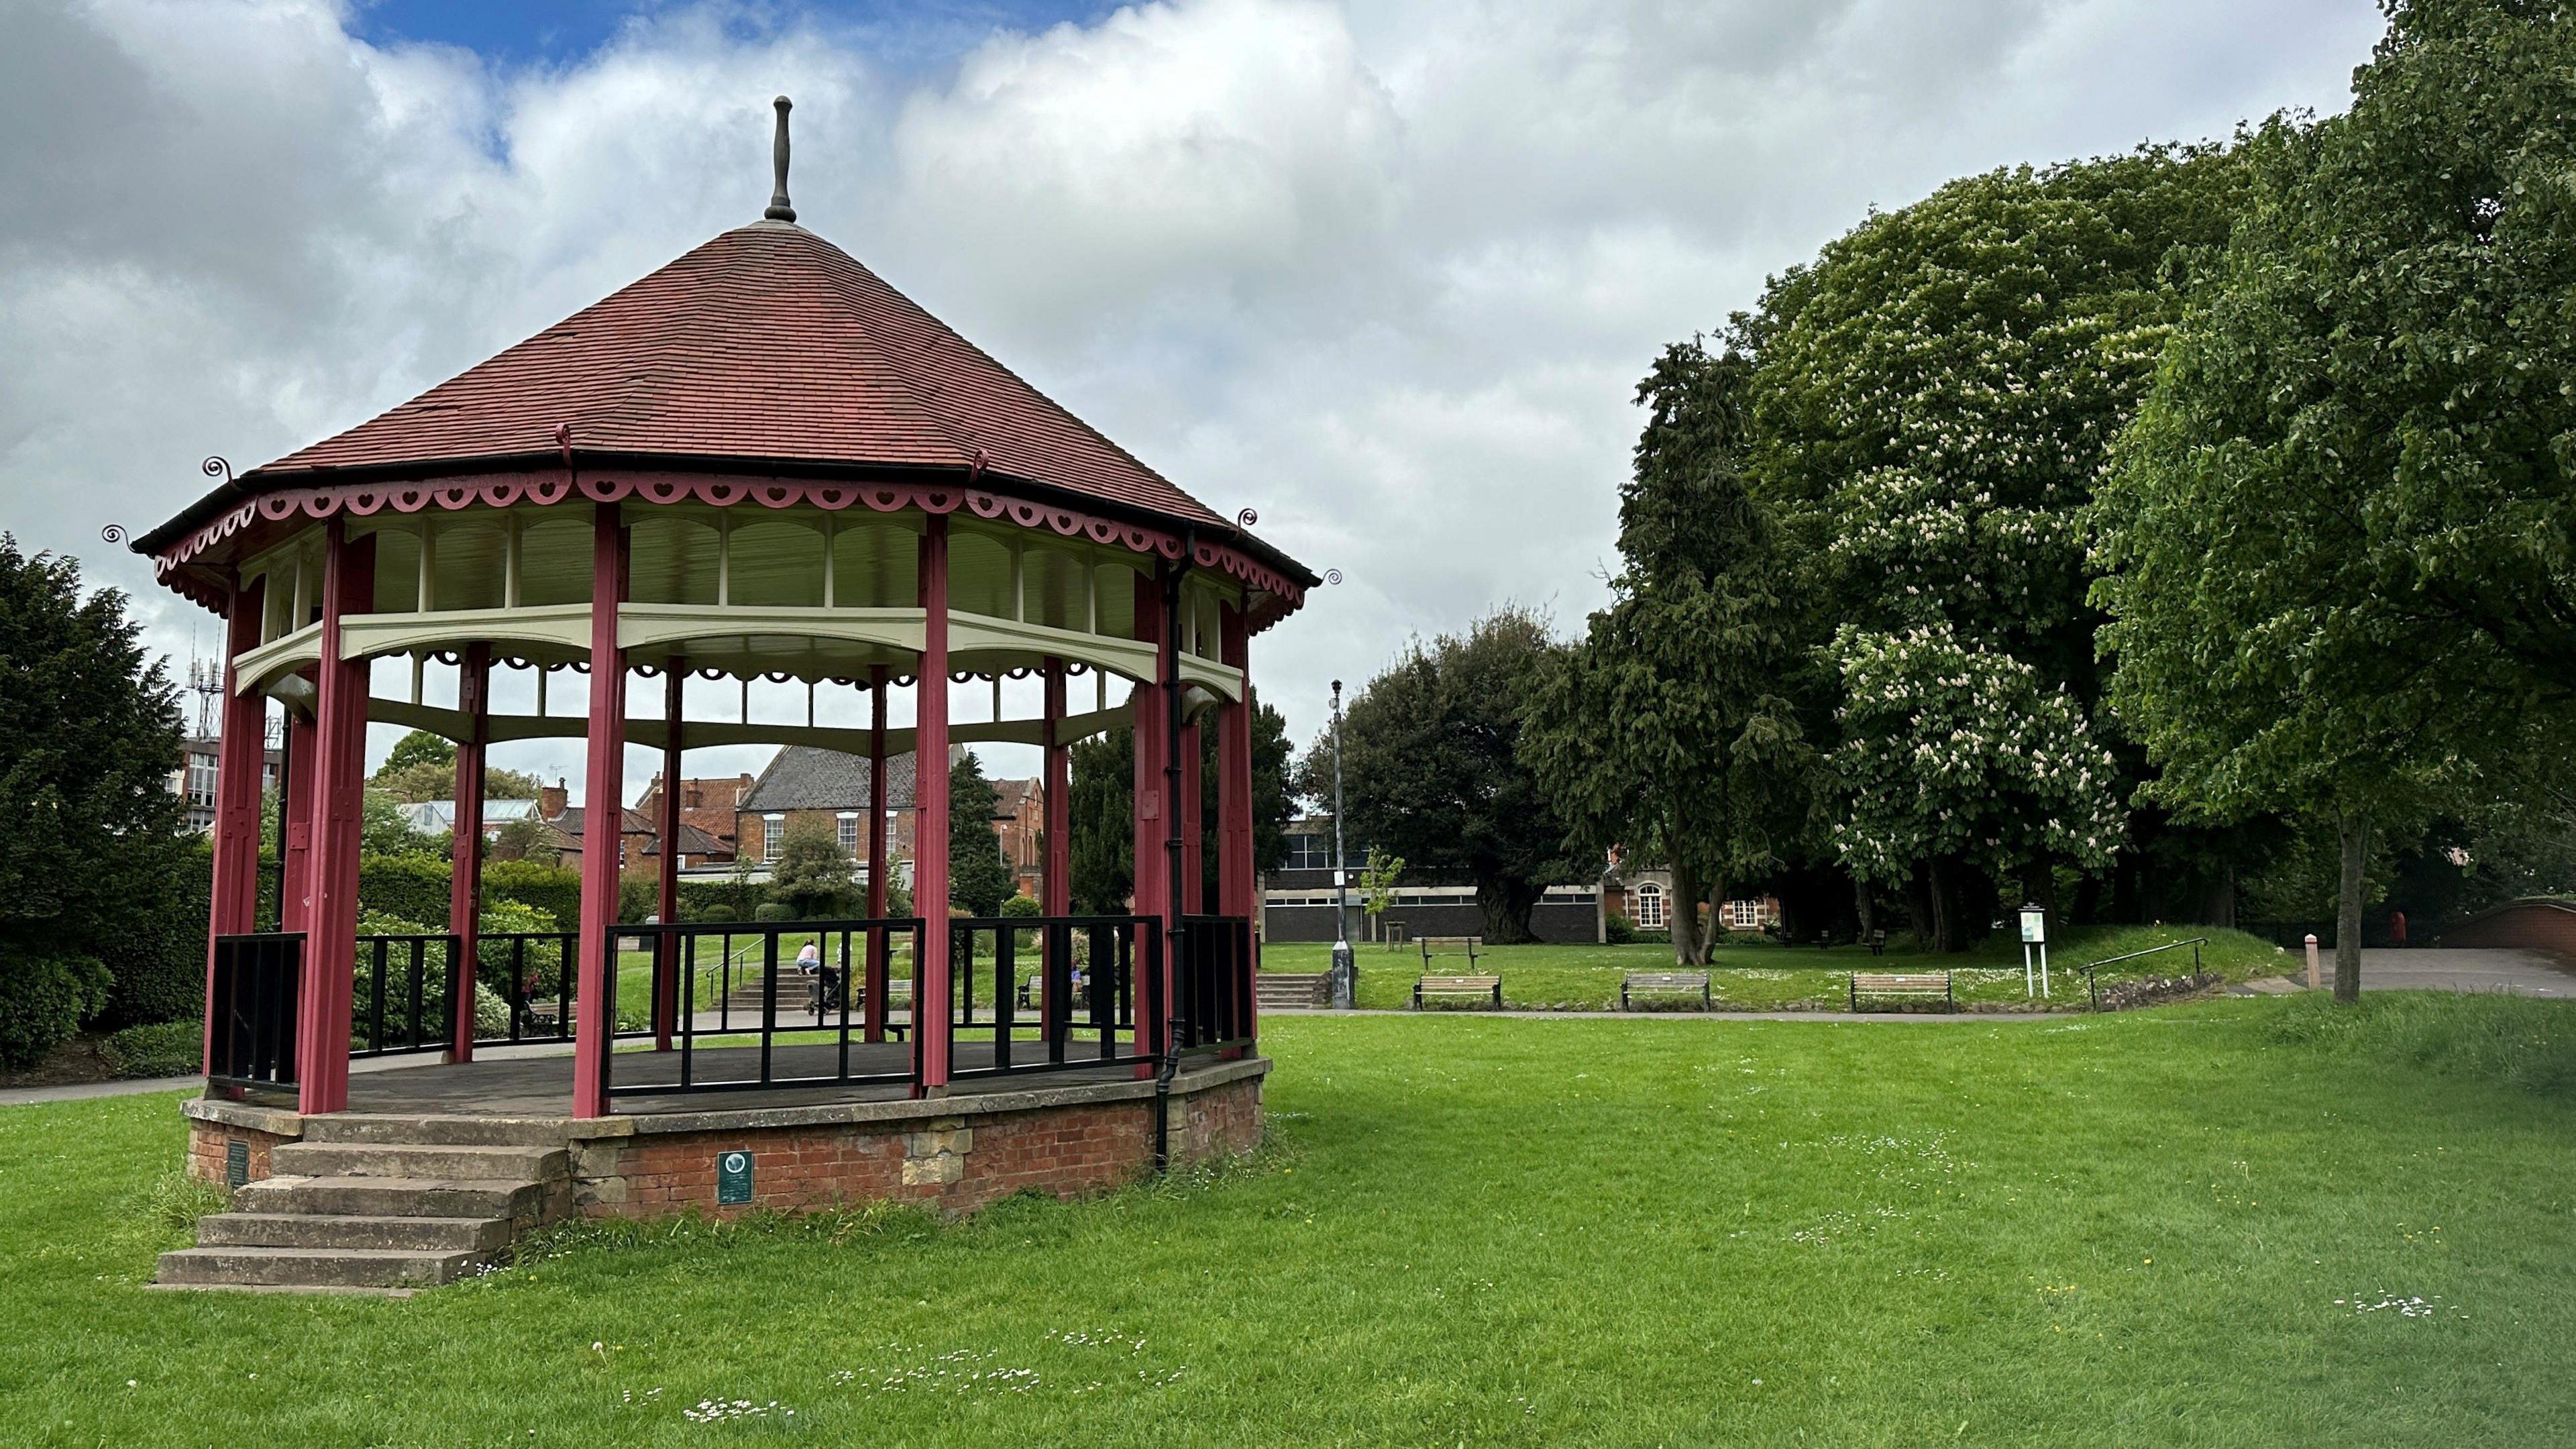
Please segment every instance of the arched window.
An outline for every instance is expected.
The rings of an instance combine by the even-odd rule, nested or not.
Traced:
[[[1640,929],[1657,930],[1666,928],[1665,893],[1661,886],[1652,882],[1640,883],[1636,890],[1637,924]]]

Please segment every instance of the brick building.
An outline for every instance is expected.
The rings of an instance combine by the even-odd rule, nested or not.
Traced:
[[[681,821],[684,827],[694,827],[715,841],[716,848],[701,859],[683,849],[682,868],[733,863],[738,849],[738,818],[744,799],[756,781],[748,772],[732,777],[684,778],[679,783]],[[659,820],[663,778],[658,771],[633,808],[650,820]]]
[[[786,745],[745,791],[737,811],[736,843],[741,859],[760,864],[776,860],[788,830],[808,821],[828,825],[863,871],[867,853],[866,813],[874,807],[886,810],[887,848],[897,883],[910,881],[914,839],[915,759],[911,752],[888,757],[883,805],[878,807],[868,758],[809,746]]]
[[[996,795],[994,824],[1004,859],[1011,870],[1018,892],[1034,899],[1040,896],[1044,861],[1044,801],[1043,780],[1031,778],[992,780]]]

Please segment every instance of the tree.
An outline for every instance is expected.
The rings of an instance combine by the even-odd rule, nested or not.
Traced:
[[[428,833],[414,829],[399,800],[390,793],[373,787],[363,790],[360,853],[372,857],[419,857],[445,859],[450,855],[451,831]]]
[[[1772,866],[1782,837],[1800,830],[1815,757],[1779,684],[1796,659],[1769,521],[1749,497],[1737,464],[1743,436],[1741,357],[1713,355],[1696,341],[1669,347],[1637,391],[1649,414],[1620,503],[1622,571],[1611,580],[1612,603],[1589,618],[1586,637],[1545,675],[1534,695],[1521,750],[1579,844],[1598,859],[1614,848],[1669,864],[1674,880],[1673,945],[1677,964],[1705,965],[1710,945],[1698,935],[1696,905],[1704,891],[1718,920],[1728,885]]]
[[[1102,914],[1124,914],[1133,895],[1133,730],[1121,725],[1071,745],[1068,812],[1070,819],[1071,898],[1077,912]]]
[[[2053,761],[2097,759],[2119,726],[2103,709],[2088,588],[2101,566],[2087,554],[2086,511],[2109,444],[2136,410],[2190,278],[2218,253],[2246,186],[2243,160],[2216,149],[2160,147],[2098,161],[1998,171],[1949,183],[1919,204],[1871,218],[1771,285],[1758,312],[1736,318],[1731,342],[1752,364],[1746,468],[1752,492],[1782,530],[1785,593],[1805,606],[1797,634],[1831,666],[1800,701],[1810,734],[1848,769],[1835,854],[1852,872],[1927,881],[1942,897],[1927,913],[1953,924],[1941,944],[1959,948],[1984,917],[1969,906],[2016,873],[2045,901],[2059,865],[2098,871],[2107,858],[2062,854],[2068,822],[2036,793],[1991,798],[1985,768],[1963,768],[1933,713],[1877,707],[1848,693],[1857,678],[1892,683],[1889,660],[1926,660],[1933,641],[1972,680],[2068,700],[2013,729],[2016,746]],[[1970,856],[1904,859],[1903,852],[1943,838],[1977,842]],[[2136,779],[2126,770],[2104,792],[2124,803]]]
[[[427,731],[414,729],[399,740],[383,765],[370,777],[369,784],[402,804],[454,799],[456,745]],[[538,796],[542,783],[533,775],[487,765],[484,772],[484,799],[532,799]]]
[[[1357,692],[1346,709],[1342,744],[1347,822],[1360,841],[1403,855],[1415,870],[1472,881],[1485,919],[1485,936],[1496,944],[1531,941],[1530,914],[1546,881],[1583,869],[1568,859],[1566,830],[1549,796],[1518,754],[1525,711],[1558,648],[1534,614],[1508,605],[1474,623],[1466,634],[1411,644],[1404,657]],[[1310,749],[1305,793],[1329,795],[1330,743],[1327,737]]]
[[[1000,841],[994,826],[999,799],[973,751],[963,751],[950,769],[950,820],[949,825],[950,899],[973,917],[991,917],[1016,890],[1014,878],[1002,855]]]
[[[183,831],[184,803],[168,784],[181,759],[177,697],[159,662],[147,662],[123,593],[105,588],[83,597],[78,563],[46,553],[24,554],[13,536],[0,532],[0,1024],[0,1065],[25,1066],[110,1003],[115,981],[165,965],[137,954],[164,948],[173,935],[145,919],[174,899],[204,899],[185,885],[195,859]],[[201,922],[189,950],[204,950]]]
[[[771,865],[771,897],[795,907],[799,915],[812,920],[856,916],[856,867],[849,853],[841,847],[836,824],[801,816],[788,826],[777,858]]]
[[[2168,345],[2153,391],[2122,442],[2097,511],[2115,695],[2163,771],[2150,792],[2187,814],[2224,821],[2263,809],[2295,810],[2333,828],[2340,850],[2335,994],[2357,997],[2362,908],[2374,841],[2470,796],[2502,794],[2517,769],[2563,769],[2571,664],[2576,664],[2576,489],[2572,489],[2576,348],[2562,311],[2576,280],[2576,210],[2561,181],[2576,158],[2576,31],[2554,7],[2481,0],[2419,0],[2389,6],[2390,25],[2344,116],[2305,126],[2277,119],[2250,138],[2254,192],[2221,260]]]
[[[1364,913],[1373,922],[1393,904],[1395,889],[1402,877],[1406,864],[1402,857],[1389,855],[1372,846],[1357,881]]]

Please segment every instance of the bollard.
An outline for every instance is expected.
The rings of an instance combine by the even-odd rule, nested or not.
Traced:
[[[2319,942],[2316,935],[2312,933],[2306,936],[2305,944],[2307,983],[2310,990],[2322,989]]]

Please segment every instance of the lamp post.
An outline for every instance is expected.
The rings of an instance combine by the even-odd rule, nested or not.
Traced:
[[[1336,937],[1332,955],[1331,993],[1334,1009],[1347,1010],[1355,1006],[1355,960],[1348,936],[1347,875],[1343,836],[1341,680],[1332,681],[1332,731],[1334,774],[1333,828],[1334,834],[1334,875],[1336,914]]]

